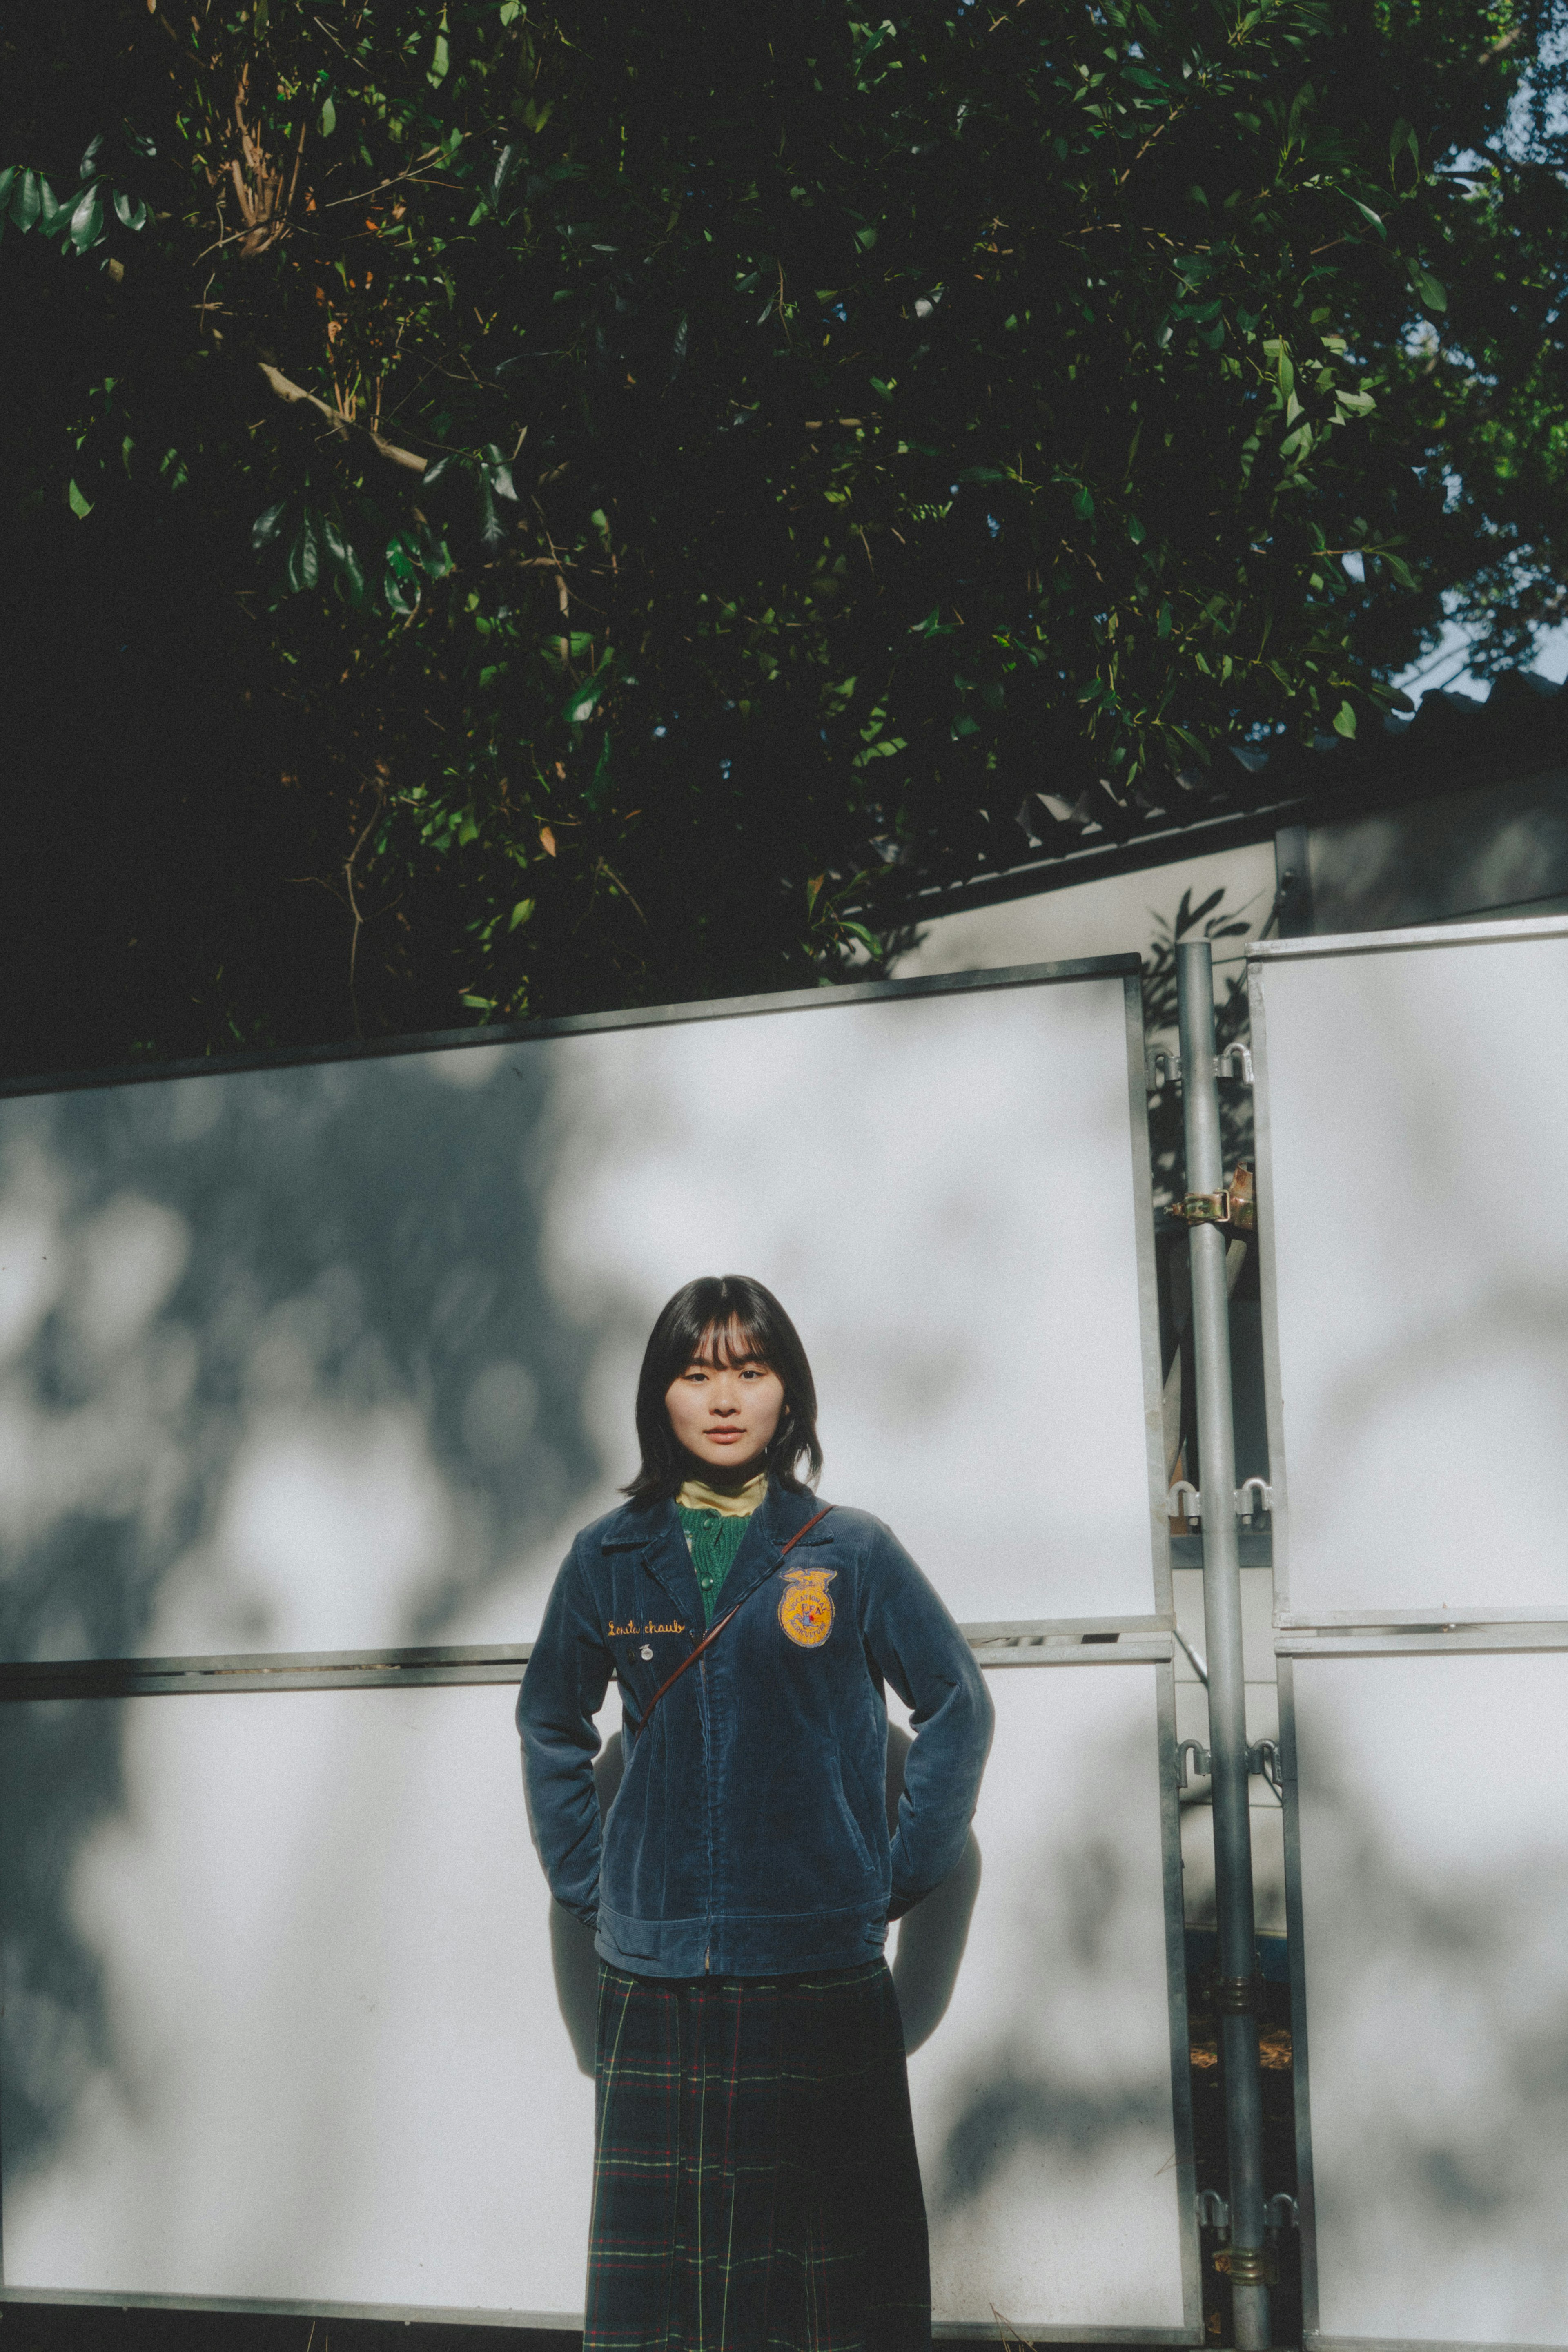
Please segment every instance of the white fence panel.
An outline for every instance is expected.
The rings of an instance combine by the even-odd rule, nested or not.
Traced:
[[[559,2319],[580,2313],[591,2179],[593,1959],[589,1939],[550,1905],[527,1840],[508,1686],[7,1701],[0,1709],[0,1926],[5,1957],[0,2197],[7,2292]],[[1159,1643],[993,1670],[999,1730],[970,1850],[949,1885],[903,1925],[894,1965],[914,2053],[911,2079],[932,2223],[938,2318],[990,2333],[992,2304],[1032,2336],[1197,2344],[1201,2336],[1187,2116],[1170,1669]]]
[[[1292,1625],[1568,1617],[1568,1543],[1561,1498],[1561,1468],[1568,1444],[1568,1234],[1560,1174],[1568,1161],[1568,1087],[1561,1081],[1568,1002],[1568,922],[1560,919],[1282,943],[1249,950],[1257,1065],[1260,1190],[1278,1622]]]
[[[1168,1608],[1138,982],[1124,958],[1045,980],[871,988],[658,1022],[586,1020],[515,1042],[212,1073],[0,1100],[0,1659],[224,1655],[514,1642],[532,1634],[567,1542],[633,1471],[632,1403],[640,1349],[663,1299],[695,1273],[747,1271],[773,1286],[799,1324],[820,1381],[828,1493],[883,1515],[967,1621],[1151,1619]]]
[[[1191,2158],[1179,1851],[1174,1801],[1174,1696],[1168,1665],[1101,1663],[998,1668],[988,1676],[998,1720],[967,1868],[979,1881],[960,1975],[942,2024],[912,2055],[911,2089],[932,2233],[934,2308],[938,2321],[993,2331],[995,2310],[1033,2341],[1121,2336],[1149,2343],[1200,2341],[1201,2312]],[[894,1969],[911,2041],[922,2035],[929,1997],[923,1949],[944,1924],[917,1911],[903,1923]],[[967,1874],[963,1867],[932,1904],[955,1907]]]
[[[1568,2202],[1563,2192],[1568,2109],[1568,1657],[1561,1631],[1437,1654],[1436,1637],[1351,1641],[1281,1642],[1281,1721],[1297,1788],[1287,1816],[1287,1880],[1296,1964],[1296,2074],[1308,2346],[1568,2346]]]

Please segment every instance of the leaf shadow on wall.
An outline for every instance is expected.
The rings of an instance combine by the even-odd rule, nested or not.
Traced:
[[[1075,1801],[1062,1790],[1041,1804],[1028,1853],[1015,1854],[986,1927],[991,2029],[953,2091],[941,2150],[928,2168],[927,2197],[935,2232],[971,2230],[983,2223],[989,2200],[1043,2169],[1082,2183],[1140,2139],[1156,2150],[1155,2164],[1168,2162],[1173,2098],[1164,1917],[1159,1879],[1129,1853],[1122,1829],[1151,1806],[1149,1740],[1142,1734],[1111,1737],[1099,1747]]]
[[[408,1647],[439,1642],[500,1588],[541,1598],[574,1506],[603,1475],[583,1395],[600,1332],[564,1316],[548,1283],[539,1223],[553,1146],[549,1083],[528,1056],[451,1055],[460,1084],[415,1056],[308,1066],[11,1100],[0,1114],[0,1656],[15,1660]],[[94,1834],[129,1817],[120,1706],[21,1701],[0,1706],[0,1870],[5,1950],[4,2168],[13,2188],[48,2161],[92,2075],[135,2099],[110,1995],[113,1953],[82,1929],[75,1890]],[[149,1696],[134,1707],[203,1704]]]
[[[1462,1740],[1443,1765],[1445,1830],[1435,1852],[1427,1838],[1401,1843],[1387,1785],[1370,1791],[1321,1736],[1300,1759],[1308,2034],[1298,2037],[1297,2063],[1311,2068],[1321,2326],[1329,2333],[1489,2336],[1498,2342],[1547,2341],[1559,2331],[1568,2275],[1568,2216],[1561,2192],[1562,2151],[1568,2136],[1568,1854],[1539,1788],[1524,1799],[1545,1834],[1521,1838],[1508,1777],[1466,1771]],[[1552,1768],[1537,1743],[1525,1743],[1516,1769],[1528,1780]],[[1397,1705],[1400,1658],[1379,1664],[1381,1703]],[[1447,1716],[1440,1734],[1417,1729],[1406,1769],[1419,1770],[1419,1747],[1449,1738]],[[1483,1747],[1496,1733],[1478,1714],[1473,1735]]]

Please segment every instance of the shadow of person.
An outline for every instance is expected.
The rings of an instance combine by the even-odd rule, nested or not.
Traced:
[[[892,1972],[904,2025],[906,2051],[912,2054],[930,2038],[950,2004],[967,1939],[969,1927],[981,1880],[981,1855],[972,1830],[956,1865],[946,1879],[901,1921]],[[912,1742],[909,1735],[894,1725],[888,1727],[886,1797],[890,1832],[895,1826],[905,1762]]]
[[[594,1945],[594,1930],[552,1899],[550,1906],[550,1941],[553,1976],[558,2002],[580,2071],[591,2077],[594,2074],[599,1962]],[[593,1767],[601,1821],[606,1816],[620,1786],[624,1768],[623,1735],[618,1730],[607,1739]]]

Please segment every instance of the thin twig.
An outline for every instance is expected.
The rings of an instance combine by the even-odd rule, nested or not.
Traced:
[[[331,200],[318,208],[322,211],[345,205],[363,203],[388,188],[407,183],[455,189],[460,184],[414,179],[420,166],[441,152],[438,146],[418,157],[402,172],[388,178],[366,191]]]
[[[627,899],[647,928],[647,919],[639,904],[623,881],[601,856],[597,861],[598,868],[605,874],[612,884]]]
[[[372,428],[349,417],[315,394],[291,382],[267,361],[256,362],[276,395],[288,404],[305,403],[316,408],[329,421],[340,437],[362,436],[387,460],[422,476],[431,461],[389,441]]]

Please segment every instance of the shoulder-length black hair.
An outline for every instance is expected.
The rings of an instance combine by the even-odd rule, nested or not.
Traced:
[[[665,1404],[667,1391],[693,1360],[710,1350],[721,1364],[756,1358],[778,1374],[786,1391],[783,1411],[766,1458],[768,1469],[791,1492],[809,1491],[798,1470],[804,1457],[812,1482],[821,1474],[822,1454],[816,1430],[817,1397],[810,1364],[796,1328],[774,1295],[752,1277],[733,1275],[698,1277],[682,1286],[662,1309],[647,1342],[638,1383],[635,1419],[642,1456],[638,1475],[623,1489],[636,1507],[675,1496],[692,1463],[675,1438]]]

